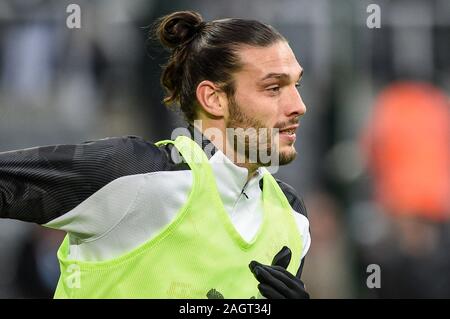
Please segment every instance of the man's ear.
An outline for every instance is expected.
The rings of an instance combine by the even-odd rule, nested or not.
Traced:
[[[204,80],[198,84],[196,91],[196,96],[199,104],[203,112],[212,117],[224,117],[226,113],[226,100],[224,97],[225,93],[220,90],[212,81]]]

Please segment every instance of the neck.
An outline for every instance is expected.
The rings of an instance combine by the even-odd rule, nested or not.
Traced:
[[[257,163],[250,163],[246,157],[244,161],[240,160],[242,156],[238,156],[238,155],[233,146],[229,144],[229,140],[226,135],[226,128],[224,123],[206,123],[206,121],[202,121],[200,126],[195,120],[193,126],[199,131],[210,141],[214,144],[214,146],[225,154],[235,165],[246,168],[248,172],[247,180],[250,180],[255,174],[259,166]]]

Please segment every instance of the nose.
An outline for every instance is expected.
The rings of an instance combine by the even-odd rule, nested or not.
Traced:
[[[294,88],[294,89],[286,102],[285,106],[285,112],[287,117],[292,118],[290,117],[302,116],[306,113],[307,109],[297,88]]]

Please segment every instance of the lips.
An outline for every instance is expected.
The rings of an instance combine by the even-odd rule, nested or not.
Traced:
[[[288,127],[282,128],[280,128],[279,132],[281,133],[294,134],[299,125],[297,124],[298,125],[293,125]]]

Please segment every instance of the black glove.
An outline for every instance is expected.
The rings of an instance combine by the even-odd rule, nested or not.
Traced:
[[[263,296],[269,299],[309,299],[309,295],[305,290],[303,282],[298,278],[286,270],[291,260],[291,251],[288,247],[284,246],[274,258],[271,266],[265,265],[253,260],[249,265],[250,269],[256,278],[261,283],[257,286]]]

